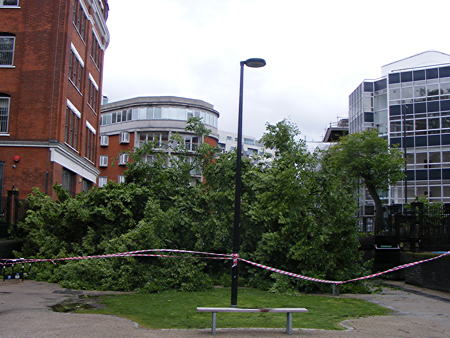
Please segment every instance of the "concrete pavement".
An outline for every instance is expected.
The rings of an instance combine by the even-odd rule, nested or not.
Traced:
[[[210,330],[152,330],[139,328],[137,324],[129,320],[112,316],[53,312],[49,307],[62,301],[77,297],[82,292],[63,289],[54,284],[30,281],[21,282],[17,281],[0,282],[0,337],[158,337],[210,337]],[[348,330],[338,331],[332,331],[301,329],[294,330],[294,335],[309,337],[420,337],[434,338],[450,336],[450,294],[433,292],[436,297],[430,297],[424,289],[415,288],[416,292],[412,293],[397,289],[384,288],[382,293],[366,295],[346,295],[342,297],[354,297],[368,300],[393,309],[395,313],[389,316],[381,316],[355,319],[342,322]],[[224,337],[286,337],[281,329],[218,329],[217,336]]]

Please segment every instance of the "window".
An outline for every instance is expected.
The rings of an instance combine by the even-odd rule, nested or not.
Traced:
[[[84,178],[82,180],[82,191],[85,192],[89,191],[92,187],[92,182]]]
[[[14,56],[15,37],[13,34],[5,33],[0,33],[0,66],[13,66]]]
[[[86,25],[87,19],[82,6],[78,1],[74,1],[73,16],[73,23],[77,30],[84,42],[85,40],[86,42]]]
[[[83,78],[83,71],[84,63],[73,45],[72,46],[69,56],[69,71],[68,76],[71,81],[78,90],[81,90],[82,86]]]
[[[0,7],[18,7],[19,5],[19,0],[0,0]]]
[[[129,143],[130,141],[130,136],[129,132],[121,132],[120,135],[120,142],[121,144],[125,143]]]
[[[107,177],[103,176],[99,176],[98,181],[98,186],[101,187],[105,186],[107,183]]]
[[[108,146],[109,144],[109,136],[105,135],[102,135],[100,138],[100,146]]]
[[[100,155],[100,159],[99,164],[100,167],[107,167],[108,165],[108,156],[106,155]]]
[[[129,157],[130,156],[126,153],[122,153],[124,154],[120,154],[119,159],[119,165],[123,165],[122,166],[127,164]]]
[[[125,176],[123,175],[118,175],[118,180],[117,180],[119,184],[125,183]]]
[[[0,210],[4,210],[2,208],[2,202],[3,190],[3,186],[4,168],[4,162],[0,161]]]
[[[94,32],[92,32],[92,36],[91,55],[92,59],[99,69],[101,67],[102,57],[102,50],[99,43],[97,38]]]
[[[93,162],[95,162],[95,129],[94,129],[89,125],[87,125],[86,130],[86,145],[85,154],[86,158],[87,158]]]
[[[71,196],[75,196],[75,190],[76,174],[73,172],[65,168],[63,168],[62,177],[62,187],[68,191]]]
[[[78,149],[79,127],[80,119],[81,115],[72,104],[72,106],[67,106],[66,109],[65,130],[64,139],[65,143],[69,145],[73,148],[77,150]],[[68,101],[68,105],[69,103],[71,101]]]
[[[99,90],[98,86],[92,76],[89,73],[89,77],[88,96],[88,103],[92,109],[96,112],[98,110],[99,96]]]
[[[0,133],[7,133],[8,131],[9,109],[10,111],[10,96],[5,94],[0,94]]]

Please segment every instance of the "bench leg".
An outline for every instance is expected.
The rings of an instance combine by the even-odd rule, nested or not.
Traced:
[[[216,334],[216,312],[212,312],[212,329],[211,334],[214,335]]]
[[[286,333],[289,335],[293,334],[292,333],[292,313],[290,312],[287,313],[286,328]]]

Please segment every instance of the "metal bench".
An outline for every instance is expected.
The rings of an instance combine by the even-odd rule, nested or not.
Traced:
[[[292,313],[302,313],[309,311],[305,308],[236,308],[232,307],[228,308],[206,307],[197,307],[198,312],[212,312],[212,327],[211,332],[214,336],[216,332],[216,315],[218,312],[237,313],[259,313],[263,312],[282,313],[287,313],[286,328],[286,333],[290,335],[292,334]]]

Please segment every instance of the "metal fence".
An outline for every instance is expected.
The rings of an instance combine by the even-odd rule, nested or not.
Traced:
[[[415,202],[408,208],[404,209],[398,206],[392,206],[387,208],[385,220],[381,237],[389,237],[393,239],[405,249],[412,251],[427,251],[450,250],[450,209],[439,205],[430,204],[426,205],[420,202]]]

